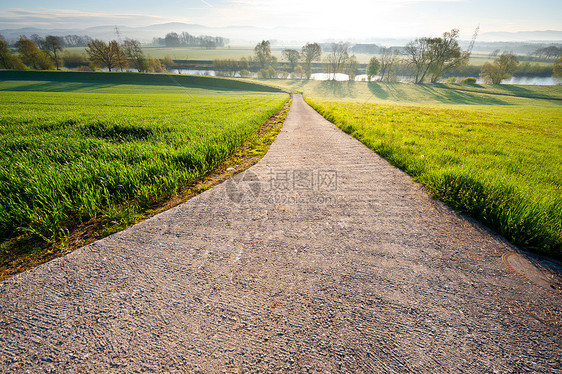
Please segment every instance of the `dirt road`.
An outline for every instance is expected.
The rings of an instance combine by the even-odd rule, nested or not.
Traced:
[[[297,95],[284,127],[266,156],[248,171],[167,212],[0,284],[0,371],[9,372],[263,372],[357,373],[366,372],[562,372],[562,297],[530,283],[509,269],[504,261],[525,262],[516,249],[474,223],[431,200],[410,178],[318,115]],[[553,275],[543,270],[537,271],[549,280]]]

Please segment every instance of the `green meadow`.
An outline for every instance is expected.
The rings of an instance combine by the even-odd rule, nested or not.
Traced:
[[[476,218],[520,247],[562,259],[562,88],[558,86],[500,86],[422,85],[362,83],[310,82],[299,87],[311,105],[326,118],[404,171],[426,187],[431,194],[455,209]]]
[[[204,87],[198,77],[166,85],[158,82],[163,76],[154,76],[154,84],[139,82],[132,84],[110,82],[117,74],[100,74],[98,80],[73,81],[53,72],[48,80],[39,74],[23,79],[2,80],[0,87],[0,242],[25,234],[48,241],[64,236],[79,223],[95,218],[111,221],[127,220],[130,215],[145,209],[155,202],[171,196],[181,187],[209,172],[234,152],[236,148],[287,101],[288,95],[263,86],[256,86],[231,80],[207,80],[209,87]],[[151,77],[146,74],[143,79],[150,81]]]

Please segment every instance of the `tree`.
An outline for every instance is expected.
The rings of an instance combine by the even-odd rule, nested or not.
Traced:
[[[16,44],[21,61],[25,64],[32,69],[41,70],[48,70],[53,68],[53,66],[47,55],[40,51],[34,42],[33,42],[22,35]]]
[[[250,68],[250,62],[247,58],[243,57],[242,57],[239,62],[239,68],[243,70],[249,70]]]
[[[333,43],[331,49],[326,58],[325,70],[328,76],[332,76],[332,80],[336,80],[336,74],[343,72],[343,70],[349,59],[348,50],[349,46],[348,43],[339,42],[339,43]]]
[[[148,70],[148,63],[145,57],[143,52],[139,41],[130,39],[126,39],[122,44],[122,48],[125,54],[134,67],[136,68],[138,72],[144,72]]]
[[[164,71],[164,67],[162,65],[160,60],[149,56],[148,61],[149,71],[154,72],[158,72],[156,73],[162,72]]]
[[[456,29],[454,29],[449,32],[445,32],[441,38],[436,38],[430,47],[431,62],[430,69],[430,78],[431,83],[436,83],[445,72],[455,69],[462,69],[469,62],[470,52],[462,52],[457,40],[460,32]]]
[[[241,69],[241,65],[239,61],[232,59],[217,59],[213,61],[213,66],[215,70],[221,72],[224,76],[234,77],[239,70],[247,70],[245,69]]]
[[[480,75],[487,83],[500,84],[503,79],[509,79],[517,68],[519,64],[519,62],[516,56],[510,53],[504,53],[491,63],[485,63],[482,67]]]
[[[110,72],[120,64],[118,51],[120,50],[118,43],[115,41],[110,42],[109,44],[101,40],[97,39],[91,41],[86,49],[86,51],[95,65],[101,66],[105,66]]]
[[[175,64],[170,56],[165,56],[162,61],[163,66],[164,66],[167,71],[171,71]]]
[[[91,40],[88,36],[68,35],[67,35],[63,37],[64,44],[67,48],[70,47],[86,47],[87,45]]]
[[[166,47],[179,47],[180,45],[180,39],[178,34],[174,32],[167,34],[164,39],[164,43]]]
[[[356,77],[358,68],[358,63],[357,59],[355,55],[350,56],[347,60],[345,71],[349,78],[349,80],[354,81]]]
[[[553,66],[553,76],[555,77],[562,78],[562,54],[560,54],[560,56],[555,62]]]
[[[0,33],[0,69],[18,69],[23,70],[26,68],[20,59],[11,52],[8,44],[4,37]]]
[[[391,48],[382,48],[381,51],[380,61],[381,65],[380,70],[380,81],[390,81],[391,77],[395,75],[396,66],[399,60],[400,51],[396,50],[392,50]]]
[[[302,66],[301,65],[297,65],[294,70],[293,73],[292,77],[298,79],[303,79],[304,76],[305,78],[305,72]]]
[[[263,40],[263,41],[257,44],[254,49],[255,54],[257,63],[260,68],[264,69],[272,63],[273,59],[271,54],[270,41]]]
[[[282,53],[283,57],[289,61],[291,67],[291,71],[294,71],[301,57],[300,52],[294,49],[286,49],[282,51]]]
[[[433,42],[431,38],[420,38],[408,43],[405,48],[404,52],[407,56],[409,64],[415,69],[415,77],[414,82],[417,84],[422,83],[426,75],[429,70],[430,60],[430,47]]]
[[[110,42],[109,41],[109,46],[112,52],[115,57],[116,65],[122,72],[126,70],[128,68],[129,64],[127,57],[120,43],[114,40]]]
[[[379,60],[375,56],[371,58],[367,67],[367,71],[366,71],[368,78],[369,81],[379,73],[381,65]]]
[[[553,45],[544,48],[540,48],[534,51],[532,54],[537,56],[539,58],[543,58],[546,60],[553,60],[555,59],[562,54],[562,47],[558,47]]]
[[[61,53],[63,50],[63,43],[60,38],[52,35],[48,35],[42,43],[41,48],[51,59],[55,65],[57,70],[60,70],[61,57]]]
[[[320,60],[322,55],[322,51],[320,45],[317,43],[308,43],[302,47],[301,54],[303,59],[305,63],[304,70],[305,70],[306,78],[309,79],[312,73],[312,62]]]
[[[261,69],[258,73],[258,77],[261,78],[270,79],[277,78],[277,73],[273,67],[271,66],[270,65],[268,69]]]
[[[77,68],[81,67],[88,66],[88,61],[85,55],[83,54],[73,53],[66,51],[61,55],[62,61],[62,66],[66,67],[67,68]]]
[[[458,30],[454,29],[449,32],[445,32],[442,37],[434,38],[419,38],[407,44],[404,51],[408,57],[410,65],[414,68],[415,74],[415,84],[423,83],[428,76],[432,83],[436,83],[443,73],[454,68],[460,68],[468,62],[470,52],[462,52],[458,44]]]

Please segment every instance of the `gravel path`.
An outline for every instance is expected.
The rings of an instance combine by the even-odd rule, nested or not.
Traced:
[[[155,217],[0,284],[0,371],[5,372],[264,372],[358,373],[365,372],[562,372],[561,297],[533,285],[507,268],[501,256],[518,251],[485,229],[432,200],[410,178],[314,112],[299,96],[295,96],[287,121],[267,155],[247,172]]]

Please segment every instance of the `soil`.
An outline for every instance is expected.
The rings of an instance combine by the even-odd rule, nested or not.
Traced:
[[[126,372],[255,373],[290,372],[309,373],[416,372],[562,372],[562,298],[549,286],[560,281],[559,264],[518,260],[525,254],[482,226],[429,198],[426,192],[410,178],[314,112],[300,97],[296,95],[284,126],[266,156],[248,170],[182,204],[127,229],[0,283],[0,372]],[[539,288],[530,278],[542,278]]]

